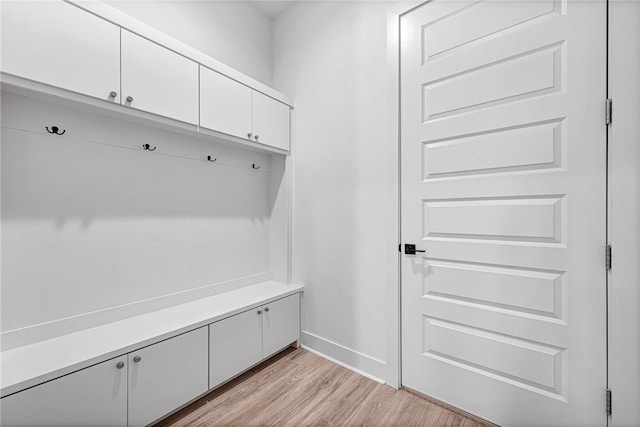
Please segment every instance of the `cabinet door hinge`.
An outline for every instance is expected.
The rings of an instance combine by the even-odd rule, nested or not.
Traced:
[[[605,249],[605,266],[607,270],[611,270],[612,266],[612,249],[611,245],[607,245]]]
[[[606,409],[607,415],[611,415],[612,413],[612,394],[610,389],[607,389],[606,392]]]
[[[605,102],[605,124],[609,126],[612,122],[612,99],[606,99]]]

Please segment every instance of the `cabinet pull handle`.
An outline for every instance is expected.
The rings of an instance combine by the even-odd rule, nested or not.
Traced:
[[[255,135],[254,138],[256,141],[259,139],[259,135]]]
[[[115,91],[111,91],[109,95],[109,98],[115,99],[117,96],[117,92]]]
[[[268,312],[270,310],[269,307],[265,307],[264,311],[265,309],[265,312]]]
[[[257,314],[261,315],[262,314],[262,310],[258,310],[257,313]]]
[[[135,356],[133,360],[135,363],[139,363],[141,361],[141,357],[139,356]]]
[[[247,134],[248,138],[252,138],[253,134],[250,132]]]
[[[120,362],[118,362],[117,365],[116,364],[117,369],[122,369],[125,365],[122,361]]]
[[[127,96],[126,101],[126,102],[131,103],[133,102],[133,97],[131,96]]]

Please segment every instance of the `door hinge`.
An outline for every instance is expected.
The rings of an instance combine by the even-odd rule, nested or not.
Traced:
[[[607,415],[611,415],[612,413],[612,394],[610,389],[606,389],[606,411]]]
[[[612,98],[611,100],[610,98],[605,100],[605,124],[609,126],[612,122]]]
[[[612,249],[611,245],[607,245],[605,249],[605,266],[607,270],[611,270],[612,266]]]

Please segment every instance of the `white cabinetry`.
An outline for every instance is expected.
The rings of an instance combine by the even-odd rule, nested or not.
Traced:
[[[209,326],[210,340],[210,353],[209,388],[213,388],[242,372],[262,360],[262,310],[256,308],[214,323]]]
[[[67,3],[59,1],[2,1],[1,38],[2,42],[1,67],[3,72],[106,100],[120,101],[120,28],[104,20]],[[115,98],[110,97],[111,91],[116,94]]]
[[[209,69],[201,66],[200,71],[200,126],[241,138],[247,138],[251,130],[251,115],[252,89],[227,77]]]
[[[264,307],[262,323],[263,325],[262,354],[263,358],[267,358],[276,352],[300,338],[300,313],[299,302],[300,300],[299,293],[273,302],[268,304]]]
[[[1,425],[14,427],[25,426],[125,426],[127,422],[127,356],[121,356],[12,395],[0,400]]]
[[[122,104],[156,114],[193,124],[198,124],[198,64],[155,43],[123,29],[122,36]]]
[[[259,92],[253,91],[252,102],[252,129],[254,141],[258,142],[288,151],[290,143],[289,128],[290,130],[290,107]]]
[[[208,387],[208,345],[207,326],[198,329],[133,352],[128,354],[129,370],[128,380],[129,388],[129,405],[128,416],[129,426],[144,426],[156,420],[207,391]]]
[[[210,374],[209,387],[213,388],[242,372],[292,343],[299,340],[300,334],[300,321],[299,294],[295,294],[267,304],[261,307],[250,310],[209,325],[210,341],[209,339]]]
[[[201,65],[200,70],[200,126],[206,128],[288,151],[290,143],[290,107],[276,100]]]

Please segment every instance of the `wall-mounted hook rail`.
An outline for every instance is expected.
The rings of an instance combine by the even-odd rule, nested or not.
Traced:
[[[209,162],[213,162],[217,161],[217,158],[211,158],[213,157],[209,155],[208,157],[207,155],[207,159]]]
[[[155,151],[157,147],[154,146],[152,149],[151,146],[147,143],[148,144],[143,144],[142,147],[144,150],[151,151]]]
[[[252,165],[252,169],[260,169],[260,166],[257,166],[254,162]]]
[[[47,133],[53,134],[62,135],[67,131],[63,129],[61,133],[57,132],[59,131],[59,128],[57,126],[53,126],[52,125],[51,130],[47,127],[44,128],[49,132]]]

